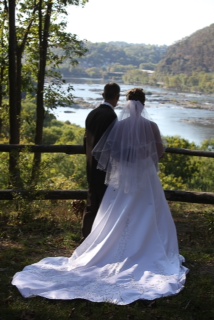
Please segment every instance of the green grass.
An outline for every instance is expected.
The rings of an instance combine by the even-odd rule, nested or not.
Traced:
[[[71,201],[36,201],[32,203],[20,206],[11,202],[2,202],[0,216],[0,234],[1,238],[0,247],[0,320],[65,320],[74,319],[78,320],[99,319],[133,320],[137,319],[166,320],[209,320],[214,319],[214,239],[213,235],[214,229],[214,219],[213,206],[205,205],[170,203],[171,210],[177,227],[180,251],[186,257],[186,266],[190,269],[184,290],[176,296],[161,299],[148,303],[141,301],[125,306],[118,306],[107,303],[93,303],[88,301],[78,300],[66,301],[50,300],[38,297],[28,299],[24,299],[15,287],[10,284],[14,274],[28,264],[36,262],[42,258],[49,256],[70,256],[79,243],[81,236],[80,228],[81,222],[81,214],[74,210]]]

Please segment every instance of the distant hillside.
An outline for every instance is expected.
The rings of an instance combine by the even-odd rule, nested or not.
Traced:
[[[166,53],[167,49],[167,45],[159,46],[155,45],[137,44],[131,44],[123,42],[93,43],[87,41],[86,46],[88,51],[85,55],[77,60],[79,64],[78,68],[72,67],[69,60],[65,61],[61,68],[64,69],[64,73],[72,72],[76,69],[86,70],[90,68],[97,68],[100,70],[116,71],[124,71],[124,69],[119,67],[123,66],[128,67],[134,69],[141,69],[154,70],[158,64],[164,57]],[[109,69],[113,67],[114,70]],[[114,67],[117,66],[117,70]],[[57,49],[54,50],[57,52]]]
[[[190,74],[193,72],[199,72],[214,73],[214,24],[210,25],[210,26],[197,31],[190,36],[181,40],[173,45],[168,47],[167,53],[161,62],[157,65],[157,71],[166,74],[170,74],[174,75],[183,73],[184,74]]]
[[[80,64],[89,68],[92,67],[106,67],[117,64],[122,65],[132,65],[139,69],[143,65],[151,65],[155,66],[162,60],[165,55],[167,50],[167,46],[163,46],[140,44],[131,44],[123,42],[93,43],[88,42],[86,46],[88,51],[84,57],[80,59]]]

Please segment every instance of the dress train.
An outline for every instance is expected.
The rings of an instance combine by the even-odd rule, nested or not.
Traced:
[[[125,305],[140,299],[152,300],[176,294],[183,290],[188,269],[182,265],[184,259],[179,253],[176,229],[159,178],[153,165],[151,165],[142,177],[144,184],[135,194],[125,193],[124,189],[115,189],[109,186],[105,194],[90,235],[85,240],[74,252],[70,258],[64,257],[49,257],[24,268],[21,272],[16,273],[11,284],[16,286],[24,297],[40,296],[50,299],[60,299],[67,300],[80,298],[96,302],[108,302],[120,305]]]

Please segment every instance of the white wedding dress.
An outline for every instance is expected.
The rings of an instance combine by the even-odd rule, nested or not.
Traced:
[[[183,289],[188,269],[182,265],[184,259],[179,253],[176,229],[158,176],[152,160],[147,158],[147,170],[141,173],[142,184],[136,193],[126,193],[123,188],[115,189],[109,185],[94,223],[91,234],[85,240],[74,252],[71,257],[48,257],[32,265],[25,267],[23,271],[16,273],[11,284],[16,286],[24,297],[40,296],[50,299],[85,299],[95,302],[108,302],[120,305],[125,305],[140,299],[151,300],[177,294]]]

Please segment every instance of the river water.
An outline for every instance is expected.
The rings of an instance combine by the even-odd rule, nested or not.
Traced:
[[[188,94],[169,91],[158,88],[144,86],[144,91],[149,94],[146,97],[146,103],[145,105],[150,118],[157,123],[163,136],[178,136],[196,144],[197,145],[201,145],[204,140],[214,138],[214,95]],[[91,81],[90,83],[83,80],[78,83],[72,83],[75,92],[73,92],[77,106],[74,109],[73,107],[57,108],[54,112],[57,119],[61,121],[69,121],[84,128],[85,124],[85,119],[88,113],[95,107],[99,105],[102,100],[102,95],[104,83]],[[134,87],[133,85],[126,85],[120,84],[121,88],[121,94],[120,99],[115,111],[119,114],[121,108],[126,102],[125,96],[126,92]],[[200,108],[187,108],[186,105],[190,102],[197,104]],[[64,84],[64,89],[66,93],[67,84]]]

